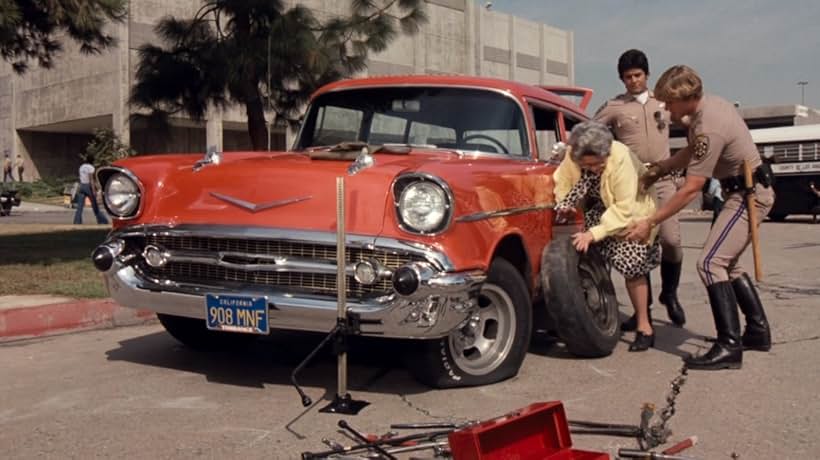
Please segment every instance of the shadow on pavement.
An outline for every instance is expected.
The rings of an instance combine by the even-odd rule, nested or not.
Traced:
[[[90,261],[90,254],[97,245],[105,240],[109,230],[104,228],[95,228],[93,229],[61,230],[47,231],[40,233],[8,234],[0,234],[0,254],[3,254],[0,265],[19,264],[29,264],[40,265],[62,261],[70,261],[79,260]]]
[[[110,361],[124,361],[151,366],[201,374],[210,382],[249,387],[261,388],[265,385],[290,385],[290,373],[323,338],[322,334],[281,331],[273,331],[269,337],[262,338],[242,349],[231,351],[205,352],[193,350],[181,344],[163,331],[122,341],[117,348],[105,352]],[[413,394],[426,392],[431,389],[416,382],[403,367],[403,354],[408,343],[395,340],[357,337],[353,339],[348,356],[348,386],[351,392],[362,391],[392,394]],[[315,388],[323,388],[327,397],[336,393],[336,359],[329,348],[324,348],[297,378],[300,385],[316,401],[320,400]],[[298,395],[294,389],[293,398],[298,401]]]

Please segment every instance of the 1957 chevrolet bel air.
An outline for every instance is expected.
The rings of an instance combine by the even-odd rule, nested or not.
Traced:
[[[554,224],[552,146],[576,123],[586,119],[583,112],[592,92],[574,88],[547,88],[488,78],[429,76],[404,76],[347,80],[325,86],[312,97],[293,151],[155,155],[129,158],[97,171],[107,210],[115,218],[114,230],[92,255],[112,297],[123,306],[154,310],[169,333],[191,348],[211,348],[268,334],[271,329],[327,331],[335,325],[337,304],[336,218],[336,177],[345,177],[344,214],[348,310],[362,317],[361,335],[418,340],[408,346],[408,366],[415,377],[430,386],[445,387],[488,384],[516,375],[527,352],[534,325],[551,330],[578,356],[608,355],[617,343],[618,312],[609,274],[595,254],[577,255],[565,235],[576,226]],[[579,105],[564,96],[581,96]]]

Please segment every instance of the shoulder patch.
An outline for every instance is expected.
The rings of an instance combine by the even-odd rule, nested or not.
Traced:
[[[702,159],[709,151],[709,136],[702,134],[700,134],[695,137],[694,148],[694,155],[697,160]]]

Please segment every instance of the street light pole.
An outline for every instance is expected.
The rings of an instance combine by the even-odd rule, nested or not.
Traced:
[[[796,83],[801,89],[801,105],[805,105],[804,98],[804,91],[805,87],[808,83],[808,81],[799,81]]]

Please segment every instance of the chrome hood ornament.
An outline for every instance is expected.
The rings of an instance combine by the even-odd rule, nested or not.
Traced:
[[[312,196],[305,196],[267,202],[261,203],[254,203],[216,192],[210,192],[210,195],[218,199],[234,205],[254,213],[265,210],[290,204],[308,200],[312,198]]]
[[[370,152],[368,147],[366,146],[361,149],[361,151],[354,161],[348,168],[347,173],[352,176],[356,174],[362,170],[369,168],[375,165],[375,159]]]
[[[210,146],[205,154],[204,158],[196,162],[192,168],[195,173],[205,166],[210,164],[219,165],[221,162],[223,153],[217,150],[216,146]]]

